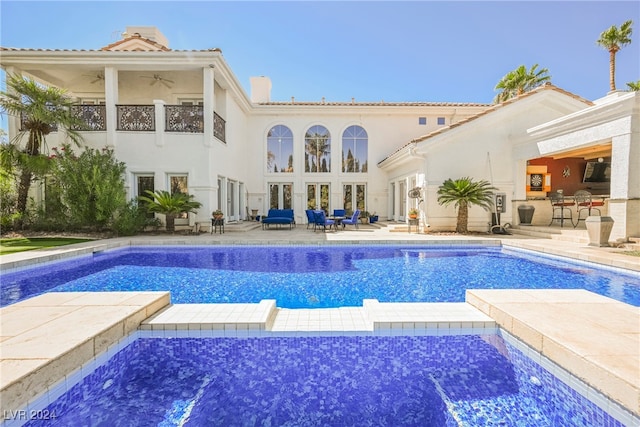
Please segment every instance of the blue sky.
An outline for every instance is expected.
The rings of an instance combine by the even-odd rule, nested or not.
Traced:
[[[492,102],[495,95],[494,87],[503,75],[521,65],[547,67],[555,85],[588,99],[598,99],[609,91],[609,53],[595,44],[600,33],[612,25],[618,26],[628,19],[634,20],[633,42],[617,54],[616,84],[619,89],[626,89],[626,82],[640,80],[640,1],[493,2],[375,1],[316,1],[296,2],[274,1],[249,2],[175,1],[69,1],[1,1],[0,5],[0,46],[26,48],[97,49],[118,40],[127,25],[157,26],[168,39],[172,49],[196,49],[219,48],[244,88],[248,91],[250,76],[266,75],[272,79],[272,101],[289,101],[293,95],[298,101],[350,101],[352,97],[357,101]]]

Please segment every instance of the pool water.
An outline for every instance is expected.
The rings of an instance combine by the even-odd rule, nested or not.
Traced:
[[[513,289],[536,288],[584,289],[640,307],[640,274],[620,272],[543,256],[532,252],[509,250],[498,247],[477,247],[355,246],[328,246],[259,246],[133,247],[105,252],[53,264],[1,274],[0,304],[4,306],[45,292],[78,291],[171,291],[172,303],[256,303],[263,299],[275,299],[277,306],[287,308],[320,308],[362,305],[363,299],[377,299],[381,302],[464,302],[466,289]]]
[[[469,335],[465,336],[415,336],[390,337],[368,336],[224,338],[138,338],[48,406],[43,412],[50,416],[46,426],[176,426],[336,426],[359,425],[410,426],[622,426],[617,421],[496,335]],[[44,425],[42,421],[32,420],[27,426]]]

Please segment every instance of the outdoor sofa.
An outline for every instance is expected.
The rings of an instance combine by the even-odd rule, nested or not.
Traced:
[[[291,229],[295,223],[294,216],[294,211],[291,209],[270,209],[267,216],[263,217],[261,221],[263,229],[268,228],[271,224],[282,225],[289,225]]]

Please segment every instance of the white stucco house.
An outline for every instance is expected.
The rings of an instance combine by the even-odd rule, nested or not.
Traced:
[[[507,199],[502,221],[518,224],[517,206],[527,202],[536,206],[533,223],[547,225],[552,215],[547,194],[562,188],[566,195],[583,188],[606,198],[606,214],[614,218],[614,240],[640,235],[640,98],[636,92],[616,92],[592,103],[551,84],[501,104],[405,102],[343,102],[287,100],[275,102],[270,99],[271,80],[263,76],[251,78],[251,93],[247,95],[219,50],[171,50],[167,39],[154,27],[128,27],[120,41],[96,50],[52,50],[0,47],[0,64],[7,73],[20,74],[65,89],[78,100],[77,111],[93,128],[83,133],[86,144],[94,148],[113,147],[116,157],[127,164],[126,183],[131,199],[148,190],[188,191],[204,206],[186,222],[207,221],[212,210],[220,208],[229,221],[244,221],[252,210],[264,214],[270,208],[293,208],[298,224],[306,222],[304,211],[307,207],[364,209],[385,219],[403,222],[410,207],[421,209],[421,221],[435,229],[455,228],[455,209],[438,206],[436,192],[443,180],[465,176],[490,180]],[[605,181],[596,183],[583,179],[589,163],[599,161],[612,169]],[[486,231],[491,216],[481,209],[471,209],[470,229]],[[9,117],[9,137],[14,138],[20,127],[20,118]],[[63,132],[49,135],[48,148],[65,143]],[[531,185],[531,174],[540,174],[546,183],[539,188]],[[418,188],[421,198],[408,197],[409,190]]]

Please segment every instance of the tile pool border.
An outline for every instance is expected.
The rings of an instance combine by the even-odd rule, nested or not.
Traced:
[[[3,421],[0,425],[4,427],[19,427],[27,423],[29,414],[47,414],[43,410],[69,390],[101,366],[105,364],[120,351],[138,339],[161,339],[168,338],[165,331],[147,331],[137,330],[110,346],[102,353],[96,356],[77,369],[67,375],[13,414],[18,416],[13,419],[6,419],[6,413]],[[499,328],[491,334],[484,333],[462,334],[460,335],[493,335],[498,336],[523,354],[523,355],[561,381],[587,401],[591,402],[613,418],[626,426],[640,425],[640,417],[635,416],[617,403],[582,381],[505,330]],[[188,330],[175,331],[174,338],[209,338]],[[282,335],[256,335],[254,336],[212,336],[210,337],[241,338],[264,338],[279,337]],[[355,333],[347,335],[362,336],[368,335]],[[304,336],[324,336],[316,333]],[[405,336],[406,334],[399,333],[392,336]]]
[[[60,247],[44,250],[40,252],[31,251],[0,256],[0,271],[12,271],[54,261],[63,261],[74,257],[127,247],[146,246],[306,246],[328,246],[343,245],[366,246],[378,245],[437,246],[457,247],[462,246],[493,246],[530,251],[544,255],[552,256],[604,266],[608,266],[630,271],[640,272],[640,264],[637,257],[622,255],[579,244],[569,249],[553,240],[538,241],[491,238],[408,240],[337,240],[306,242],[295,240],[264,241],[247,239],[223,241],[195,237],[182,239],[108,239],[71,245],[76,247]]]

